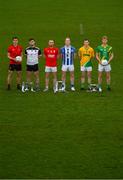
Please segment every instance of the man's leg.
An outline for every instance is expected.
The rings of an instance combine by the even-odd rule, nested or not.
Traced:
[[[40,82],[39,75],[39,71],[35,71],[34,73],[35,79],[35,86],[36,90],[39,90],[40,88],[40,84],[39,86]]]
[[[21,90],[21,85],[22,73],[21,71],[17,71],[17,89],[20,90]]]
[[[53,72],[53,86],[54,92],[57,92],[58,90],[57,77],[57,72]]]
[[[75,91],[74,84],[74,71],[71,71],[70,74],[70,78],[71,86],[71,90]]]
[[[31,71],[27,71],[26,74],[26,86],[25,90],[29,90],[31,82],[31,78],[32,72]]]
[[[111,76],[110,71],[108,72],[106,72],[106,78],[107,86],[107,90],[111,91],[109,90],[111,90],[110,86],[111,82]]]
[[[62,90],[65,90],[66,86],[66,71],[62,71]]]
[[[103,67],[100,63],[98,66],[98,86],[99,92],[102,92],[102,77],[103,71],[105,71],[104,65]]]
[[[43,91],[48,91],[49,87],[49,78],[50,72],[46,72],[45,77],[45,90]]]
[[[10,90],[11,88],[11,83],[12,79],[13,71],[9,70],[8,72],[7,81],[7,89]]]
[[[88,79],[88,87],[90,90],[92,78],[92,71],[88,71],[87,73]]]
[[[98,86],[100,93],[102,90],[102,72],[100,70],[98,73]]]
[[[86,72],[84,71],[82,71],[81,78],[81,90],[84,90],[85,88],[85,76]]]

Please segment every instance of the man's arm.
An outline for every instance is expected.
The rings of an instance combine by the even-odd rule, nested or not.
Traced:
[[[62,47],[59,52],[59,58],[63,59],[61,58],[63,58],[62,49]]]
[[[12,60],[16,61],[16,58],[13,58],[11,57],[9,52],[8,51],[7,57]]]
[[[23,59],[23,53],[22,51],[21,56]]]
[[[74,59],[78,56],[76,55],[78,54],[74,53]]]
[[[27,58],[27,51],[25,49],[25,55]]]
[[[100,53],[96,52],[96,58],[99,64],[101,64],[101,60],[100,59],[99,54]]]
[[[57,59],[61,58],[60,57],[60,53],[58,48],[57,55]]]
[[[46,49],[44,49],[43,52],[43,58],[46,58]]]
[[[92,48],[91,58],[93,59],[95,56],[94,48],[93,50]]]
[[[109,65],[114,57],[114,55],[115,54],[111,53],[108,63]]]
[[[42,56],[42,53],[41,55],[38,55],[39,60]]]
[[[78,56],[81,61],[81,53],[79,49],[78,54]]]
[[[58,60],[60,56],[60,55],[58,53],[57,58]]]
[[[38,58],[40,59],[42,55],[42,53],[40,49],[38,53]]]

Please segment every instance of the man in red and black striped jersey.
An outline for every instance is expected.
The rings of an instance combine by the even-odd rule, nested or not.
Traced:
[[[8,85],[7,89],[10,90],[11,88],[11,84],[13,72],[16,71],[17,73],[17,89],[20,90],[21,90],[21,80],[22,68],[21,61],[17,61],[16,57],[21,57],[22,59],[22,52],[23,50],[21,45],[20,47],[19,43],[18,45],[19,41],[17,37],[13,37],[12,42],[13,40],[12,46],[11,44],[8,48],[8,53],[7,55],[10,61],[9,63],[9,67],[7,81],[7,87]]]

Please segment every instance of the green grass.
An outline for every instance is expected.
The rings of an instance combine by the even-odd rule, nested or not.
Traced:
[[[93,178],[123,178],[123,158],[122,154],[123,150],[123,95],[122,97],[123,88],[122,81],[123,83],[122,68],[123,64],[122,57],[123,26],[122,22],[123,16],[123,9],[122,11],[123,2],[119,0],[100,1],[96,0],[79,0],[75,1],[71,0],[54,1],[48,0],[31,0],[5,1],[1,0],[0,13],[0,21],[1,25],[0,30],[0,176],[0,178],[16,178]],[[112,63],[112,90],[110,93],[106,91],[105,82],[103,84],[104,91],[101,95],[97,93],[91,94],[79,91],[79,80],[80,76],[78,59],[76,59],[76,83],[77,93],[70,93],[54,95],[52,91],[48,93],[24,94],[16,91],[15,80],[15,76],[13,82],[13,91],[7,92],[5,88],[8,64],[8,60],[6,56],[6,50],[11,41],[13,35],[19,36],[21,44],[26,47],[30,37],[36,38],[39,47],[43,49],[47,44],[48,39],[54,38],[58,47],[63,46],[64,38],[70,34],[73,44],[78,49],[81,45],[83,39],[87,37],[91,40],[91,44],[94,48],[99,45],[101,36],[105,34],[109,36],[109,43],[113,46],[115,57]],[[44,58],[40,61],[41,74],[40,72],[42,90],[44,86]],[[97,63],[93,61],[94,67],[93,78],[93,82],[97,82]],[[83,23],[84,31],[84,35],[81,37],[79,27]],[[23,78],[25,81],[25,62],[23,62]],[[59,65],[59,80],[61,74]]]

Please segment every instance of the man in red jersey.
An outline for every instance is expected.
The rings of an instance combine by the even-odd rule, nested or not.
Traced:
[[[8,55],[7,55],[10,61],[9,63],[9,67],[7,81],[7,87],[8,85],[7,89],[10,90],[11,88],[11,82],[13,73],[16,69],[17,75],[17,89],[20,90],[21,90],[21,79],[22,67],[21,63],[22,57],[22,48],[19,44],[18,46],[18,39],[17,37],[13,37],[12,42],[13,40],[13,44],[8,47]]]
[[[49,40],[48,45],[48,47],[44,49],[44,56],[46,60],[45,69],[45,74],[46,72],[45,79],[45,87],[44,92],[47,92],[49,88],[49,76],[52,72],[53,76],[53,86],[54,92],[55,94],[58,90],[57,85],[57,60],[59,56],[59,49],[55,47],[54,48],[55,43],[54,40]]]

